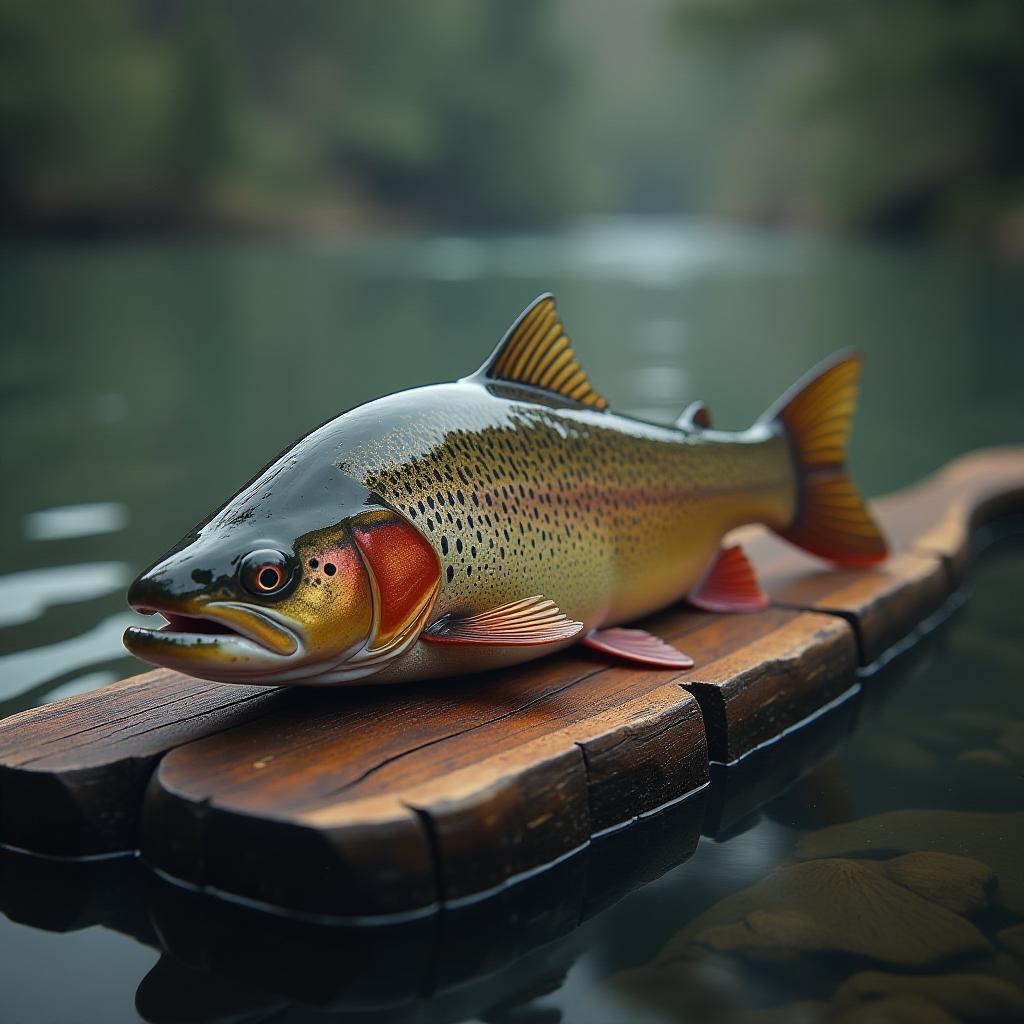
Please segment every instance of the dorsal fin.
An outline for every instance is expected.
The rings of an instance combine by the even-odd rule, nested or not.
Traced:
[[[474,376],[531,386],[552,392],[599,410],[607,409],[607,402],[593,387],[578,361],[558,316],[554,297],[548,292],[537,297],[512,324],[491,356]]]
[[[691,429],[695,428],[706,429],[710,428],[712,424],[710,411],[703,402],[696,401],[685,408],[675,422],[676,426],[681,429]]]

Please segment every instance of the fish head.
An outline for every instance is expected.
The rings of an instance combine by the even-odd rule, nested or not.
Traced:
[[[349,513],[338,518],[338,502],[323,500],[319,517],[331,520],[326,525],[307,528],[317,515],[304,505],[299,512],[283,506],[276,514],[254,513],[243,492],[136,579],[128,591],[128,603],[141,614],[159,613],[167,622],[159,627],[130,626],[123,637],[126,648],[141,659],[208,680],[259,683],[335,684],[369,676],[412,646],[425,625],[440,587],[440,562],[433,548],[404,515],[368,492],[358,493]]]

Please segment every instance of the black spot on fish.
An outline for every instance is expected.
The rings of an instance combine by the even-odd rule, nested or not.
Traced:
[[[325,574],[329,576],[333,576],[336,572],[336,566],[332,563],[327,562],[324,566],[324,570]]]
[[[309,567],[312,569],[317,569],[319,565],[318,559],[312,557],[309,561]]]
[[[452,565],[448,565],[446,573],[448,583],[453,580],[454,576],[454,568]]]
[[[191,574],[192,580],[198,584],[203,585],[209,585],[213,579],[213,574],[211,570],[198,569],[194,569]]]

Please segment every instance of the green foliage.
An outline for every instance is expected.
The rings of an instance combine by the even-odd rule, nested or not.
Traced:
[[[790,194],[803,196],[835,224],[907,230],[953,228],[961,233],[990,234],[1024,197],[1024,4],[1010,0],[679,0],[678,21],[686,44],[704,46],[710,41],[751,52],[770,44],[784,49],[789,66],[775,77],[775,89],[787,98],[778,131],[788,133],[793,144],[789,158]]]
[[[1024,229],[1024,0],[629,0],[122,0],[0,0],[0,227],[182,227],[225,223],[328,228],[362,218],[393,218],[456,228],[544,226],[586,212],[711,213],[761,221],[808,222],[853,230],[938,231],[1020,242]]]
[[[187,219],[244,196],[264,211],[291,204],[336,205],[357,196],[450,223],[507,224],[544,222],[578,209],[580,149],[560,145],[573,116],[569,106],[572,89],[564,48],[553,36],[549,6],[542,0],[507,3],[467,0],[349,0],[341,4],[314,0],[184,0],[170,4],[123,0],[3,0],[0,8],[0,216],[7,223],[130,209],[136,216]]]

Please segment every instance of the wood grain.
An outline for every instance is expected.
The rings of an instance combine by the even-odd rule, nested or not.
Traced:
[[[926,481],[873,503],[874,511],[888,538],[892,554],[886,562],[868,569],[848,570],[833,568],[789,545],[762,528],[748,527],[733,532],[729,541],[742,544],[754,564],[765,591],[776,605],[839,615],[852,624],[857,638],[860,664],[865,670],[874,666],[922,622],[939,613],[952,592],[963,582],[969,561],[972,536],[983,526],[1024,510],[1024,450],[1017,448],[983,450],[956,460]]]
[[[978,451],[959,457],[918,485],[880,499],[875,505],[895,546],[899,549],[942,558],[957,585],[965,578],[969,565],[973,536],[985,526],[1024,512],[1024,448],[1008,446]]]
[[[709,761],[734,763],[848,693],[861,669],[875,662],[945,601],[968,558],[971,531],[984,521],[1024,508],[1024,451],[988,452],[960,461],[927,483],[876,504],[896,552],[884,567],[858,572],[829,570],[762,533],[746,531],[748,546],[776,605],[756,615],[726,616],[672,609],[644,624],[696,659],[690,672],[611,665],[596,653],[575,650],[505,673],[402,687],[309,691],[209,684],[160,670],[0,722],[0,842],[62,855],[137,848],[166,874],[235,897],[329,919],[428,912],[439,903],[469,910],[481,893],[498,893],[544,866],[612,840],[619,828],[660,809],[698,790],[709,778]]]
[[[135,849],[142,796],[157,761],[169,749],[270,712],[278,699],[272,689],[253,686],[226,686],[192,679],[163,668],[98,689],[17,714],[0,722],[0,840],[8,845],[58,855],[81,855]]]

